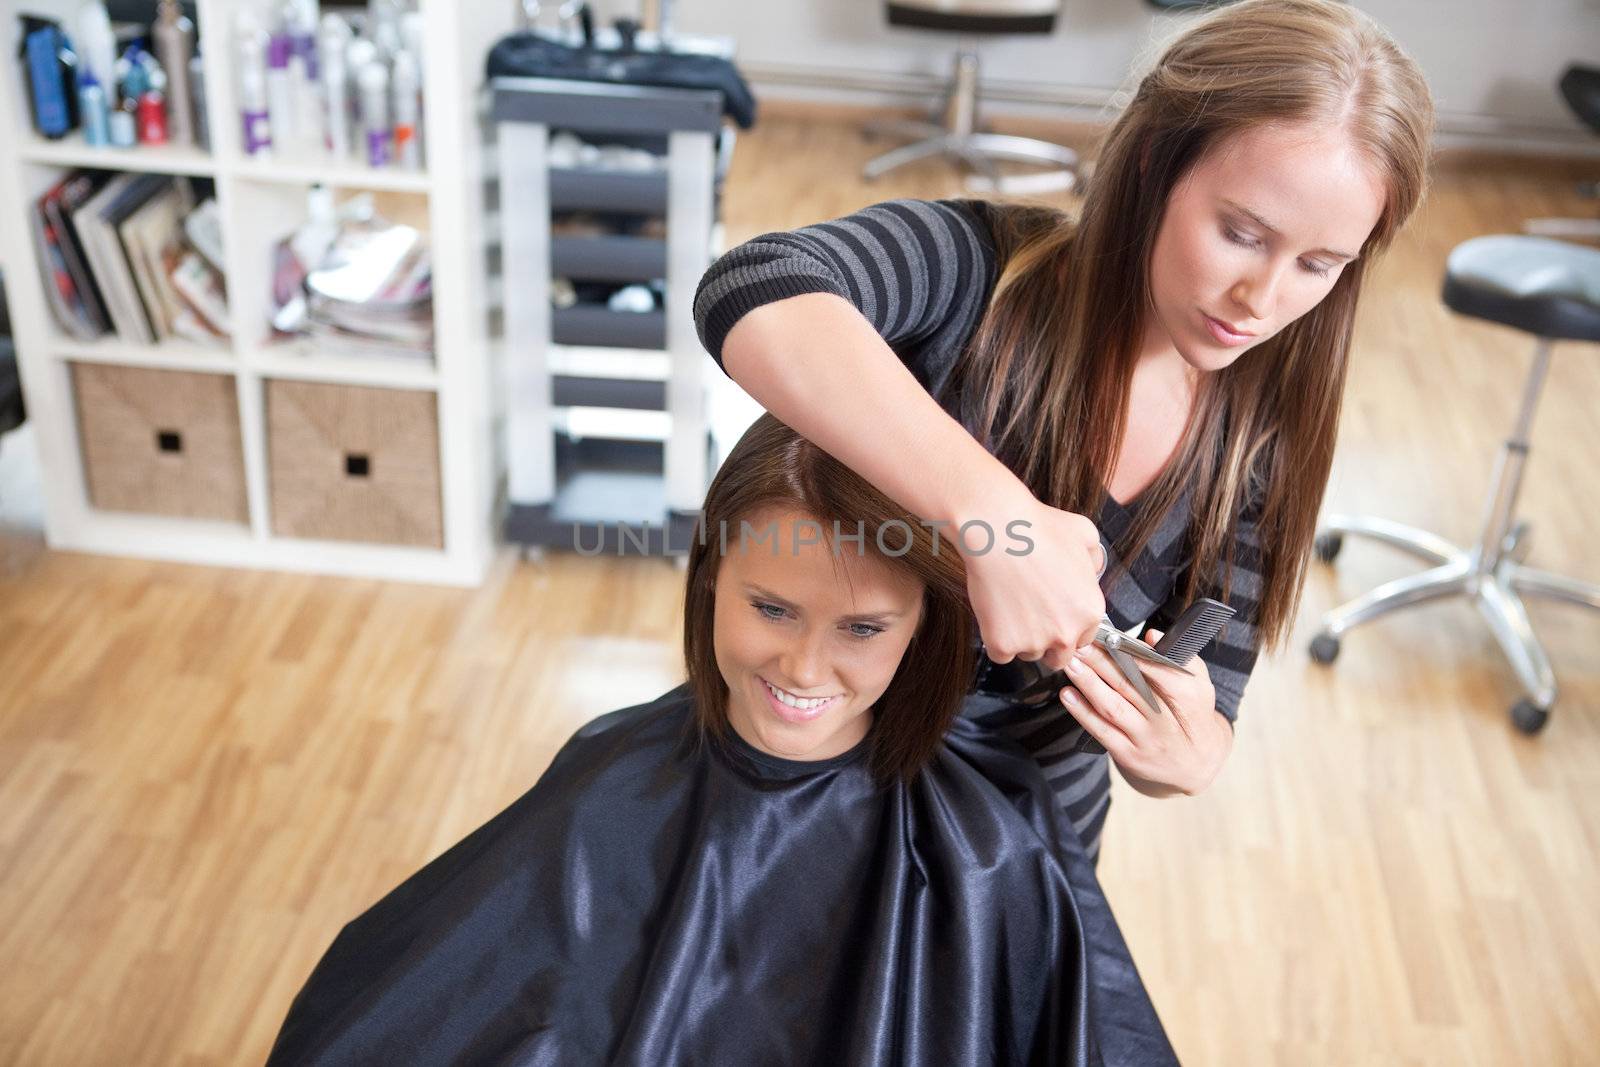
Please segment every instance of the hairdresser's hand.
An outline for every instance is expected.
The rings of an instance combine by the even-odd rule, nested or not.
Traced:
[[[1078,666],[1068,666],[1069,685],[1059,694],[1069,713],[1107,750],[1125,779],[1138,791],[1150,796],[1197,795],[1215,779],[1231,751],[1234,730],[1215,706],[1215,692],[1203,660],[1196,655],[1183,670],[1143,663],[1145,679],[1166,708],[1156,715],[1145,711],[1143,702],[1104,650],[1094,647],[1078,653]],[[1160,631],[1146,631],[1145,640],[1152,645],[1161,637]]]
[[[1075,650],[1090,644],[1106,607],[1097,579],[1106,562],[1096,526],[1086,517],[1044,505],[1025,490],[971,514],[971,520],[982,520],[994,533],[994,544],[985,554],[976,554],[987,540],[983,527],[972,527],[961,542],[970,600],[989,659],[997,663],[1041,660],[1053,670],[1064,669]],[[959,531],[946,528],[946,536],[955,537]]]

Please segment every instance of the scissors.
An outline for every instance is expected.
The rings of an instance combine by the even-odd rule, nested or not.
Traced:
[[[1207,643],[1212,640],[1235,611],[1230,605],[1208,597],[1202,597],[1183,611],[1160,640],[1153,646],[1117,628],[1106,615],[1097,626],[1092,643],[1103,650],[1144,703],[1147,715],[1162,715],[1163,705],[1146,679],[1141,663],[1153,664],[1181,671]],[[1010,683],[1002,689],[1017,703],[1037,704],[1053,697],[1069,681],[1065,671],[1052,671],[1036,661],[1017,661],[994,669],[999,676],[1008,678]],[[1101,574],[1105,568],[1105,557],[1101,557]]]
[[[1107,614],[1097,626],[1092,643],[1103,650],[1144,703],[1147,715],[1162,715],[1164,707],[1145,677],[1141,662],[1182,670],[1236,612],[1229,604],[1204,596],[1183,611],[1160,641],[1154,646],[1118,629]],[[1004,665],[988,664],[987,670],[980,663],[980,676],[1005,680],[1001,688],[985,690],[1003,693],[1017,703],[1035,705],[1052,698],[1068,683],[1066,672],[1050,670],[1037,661],[1013,661]],[[1111,551],[1102,535],[1102,553],[1097,579],[1104,575]]]
[[[1181,670],[1182,666],[1146,643],[1115,628],[1107,617],[1098,625],[1093,643],[1105,652],[1152,713],[1158,715],[1162,713],[1164,707],[1150,686],[1138,661],[1149,662]]]
[[[1140,665],[1141,661],[1182,670],[1181,664],[1142,641],[1117,629],[1108,617],[1102,619],[1096,630],[1092,644],[1104,651],[1153,714],[1162,714],[1163,706],[1148,682]],[[1014,668],[1031,673],[1031,679],[1010,693],[1010,699],[1023,704],[1034,703],[1053,696],[1067,683],[1068,678],[1064,671],[1051,670],[1036,661],[1019,661]]]

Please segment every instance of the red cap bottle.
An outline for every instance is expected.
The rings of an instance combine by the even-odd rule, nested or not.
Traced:
[[[138,136],[140,142],[146,144],[159,145],[168,143],[167,118],[163,94],[150,89],[139,97],[137,112]]]

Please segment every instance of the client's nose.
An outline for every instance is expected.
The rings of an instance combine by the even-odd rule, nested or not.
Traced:
[[[810,636],[790,646],[780,661],[787,683],[803,693],[823,686],[827,682],[828,666],[823,635]]]

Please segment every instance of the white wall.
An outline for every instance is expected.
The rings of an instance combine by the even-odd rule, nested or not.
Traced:
[[[1600,144],[1568,110],[1554,87],[1561,70],[1574,60],[1600,64],[1600,0],[1352,0],[1389,29],[1423,66],[1440,106],[1442,133],[1490,143],[1536,143],[1582,151]],[[738,41],[739,62],[762,97],[809,96],[873,103],[905,102],[905,93],[945,75],[955,38],[943,33],[886,26],[881,0],[676,0],[674,25],[682,33],[730,35]],[[1128,87],[1128,71],[1152,60],[1160,42],[1193,20],[1193,15],[1160,15],[1142,0],[1065,0],[1054,35],[987,39],[981,48],[985,84],[1009,101],[1029,97],[1085,115],[1113,102],[1116,89]],[[592,0],[605,19],[638,11],[638,0]]]

